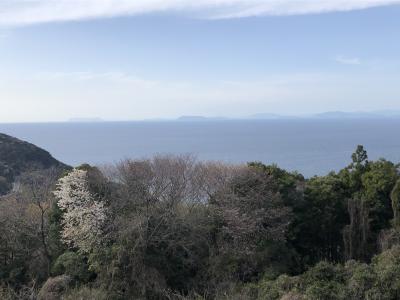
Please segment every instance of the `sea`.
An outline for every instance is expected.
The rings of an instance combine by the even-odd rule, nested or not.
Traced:
[[[175,121],[111,122],[77,123],[73,122],[59,123],[42,123],[0,124],[0,132],[11,135],[34,144],[48,151],[57,159],[72,166],[88,163],[94,165],[113,164],[127,158],[135,159],[149,158],[156,154],[192,154],[200,160],[215,161],[222,161],[230,163],[242,163],[257,161],[267,164],[276,164],[280,167],[292,171],[297,171],[308,177],[327,174],[331,171],[337,171],[351,163],[351,155],[358,145],[364,145],[371,160],[385,158],[396,163],[400,162],[400,119],[339,119],[335,120],[301,119],[299,120],[272,120]]]

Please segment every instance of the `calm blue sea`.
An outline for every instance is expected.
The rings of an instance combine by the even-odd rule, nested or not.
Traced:
[[[78,165],[85,162],[93,164],[113,163],[125,158],[144,158],[159,153],[170,153],[174,154],[187,153],[195,154],[199,159],[235,162],[261,161],[268,164],[275,163],[288,170],[297,170],[307,176],[327,174],[330,170],[337,170],[349,164],[351,154],[358,144],[364,144],[372,160],[382,157],[400,163],[400,120],[269,120],[267,121],[230,121],[196,122],[118,122],[96,123],[57,123],[35,124],[0,124],[0,131],[35,144],[47,150],[56,158],[71,165]]]

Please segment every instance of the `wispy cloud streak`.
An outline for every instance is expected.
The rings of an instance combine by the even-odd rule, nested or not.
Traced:
[[[326,0],[322,1],[310,0],[202,0],[196,1],[192,0],[0,0],[0,26],[18,26],[37,23],[82,20],[96,18],[103,18],[119,16],[127,16],[154,13],[183,13],[196,17],[216,19],[227,18],[235,18],[266,15],[290,15],[323,13],[337,11],[347,11],[395,4],[399,4],[400,0]]]
[[[336,62],[341,63],[339,64],[350,65],[359,65],[361,64],[361,60],[359,58],[355,57],[353,58],[341,56],[337,56],[339,57],[336,57]]]

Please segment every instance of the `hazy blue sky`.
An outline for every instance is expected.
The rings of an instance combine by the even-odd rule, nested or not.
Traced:
[[[35,121],[58,121],[78,117],[98,117],[111,120],[119,120],[170,117],[182,115],[240,116],[264,112],[287,114],[302,114],[336,110],[352,111],[365,110],[400,110],[400,0],[214,0],[0,0],[0,122]]]

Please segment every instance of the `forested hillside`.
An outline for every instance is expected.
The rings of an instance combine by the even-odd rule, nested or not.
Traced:
[[[55,168],[66,168],[66,166],[55,159],[46,151],[37,147],[34,145],[4,134],[0,134],[0,195],[5,194],[10,191],[14,182],[21,174],[33,171]]]
[[[61,173],[52,168],[20,176],[19,186],[0,200],[0,299],[259,299],[400,299],[400,181],[399,166],[387,160],[369,161],[367,153],[362,146],[358,146],[348,165],[339,172],[307,179],[301,175],[256,162],[243,165],[231,165],[215,162],[201,162],[190,156],[159,156],[142,160],[125,160],[115,165],[99,168],[86,165]],[[6,161],[17,163],[20,159],[17,154]]]

